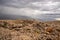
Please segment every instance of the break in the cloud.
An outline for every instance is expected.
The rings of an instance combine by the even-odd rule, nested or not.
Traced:
[[[60,0],[0,0],[0,13],[12,15],[20,15],[33,16],[35,17],[41,14],[60,14]]]

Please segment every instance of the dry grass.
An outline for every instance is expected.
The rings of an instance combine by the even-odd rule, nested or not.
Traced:
[[[0,40],[60,40],[60,26],[55,25],[57,23],[57,24],[60,24],[60,22],[57,21],[57,22],[40,22],[40,21],[36,21],[36,20],[0,20]],[[55,23],[55,24],[54,24]],[[57,26],[57,27],[56,27]]]

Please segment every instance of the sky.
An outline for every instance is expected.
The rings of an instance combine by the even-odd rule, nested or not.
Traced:
[[[59,14],[60,16],[60,0],[0,0],[0,13],[10,15],[17,15],[30,16],[31,17],[32,16],[36,17],[41,15],[42,14]]]

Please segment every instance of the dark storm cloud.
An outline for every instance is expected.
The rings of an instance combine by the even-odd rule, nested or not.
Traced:
[[[37,19],[40,15],[42,18],[41,14],[45,14],[43,15],[48,14],[55,14],[59,13],[60,15],[60,0],[0,0],[0,13],[4,14],[8,14],[11,15],[9,14],[14,15],[24,15],[32,17],[30,16],[34,15],[32,16],[36,18],[37,16]],[[38,15],[39,15],[39,16],[38,17]]]
[[[24,7],[29,6],[27,5],[31,2],[36,2],[41,1],[43,0],[0,0],[0,5],[4,5],[7,6],[20,8],[20,7]]]
[[[0,5],[2,5],[14,7],[26,7],[27,6],[31,3],[36,2],[40,2],[38,1],[42,2],[47,0],[0,0]],[[31,6],[32,5],[30,5],[30,6]]]
[[[20,8],[29,8],[42,11],[58,11],[56,10],[60,11],[60,4],[59,0],[0,0],[0,5],[6,6],[9,7],[14,7],[19,9]],[[54,1],[56,2],[53,2]]]
[[[53,2],[54,0],[0,0],[0,6],[4,6],[2,8],[5,13],[6,10],[8,10],[8,12],[7,13],[9,13],[9,9],[11,11],[12,9],[13,13],[14,13],[14,11],[17,13],[19,9],[19,14],[21,12],[21,10],[25,12],[26,11],[27,12],[28,9],[32,13],[32,10],[33,10],[33,13],[35,13],[35,14],[37,13],[37,14],[39,13],[42,14],[42,13],[49,13],[49,12],[55,13],[55,12],[59,12],[60,11],[60,2],[58,2],[59,0],[56,0],[56,2]],[[0,7],[0,10],[1,10],[1,7]],[[14,8],[14,11],[13,11]],[[22,9],[20,10],[20,9]],[[16,8],[17,8],[17,9]],[[5,10],[5,11],[4,10]],[[36,13],[35,12],[36,12]]]
[[[0,0],[0,5],[4,5],[10,7],[14,7],[19,8],[28,7],[34,9],[39,9],[43,11],[47,11],[56,9],[60,7],[60,6],[56,4],[57,5],[52,5],[54,7],[50,7],[51,5],[48,7],[49,6],[45,5],[46,2],[48,4],[47,2],[51,1],[55,1],[53,0]],[[37,4],[37,5],[32,4],[33,3]],[[36,2],[40,2],[41,3],[36,3]],[[54,0],[57,1],[58,2],[59,0]],[[38,5],[39,4],[41,4],[41,6]],[[60,4],[60,2],[58,3],[59,4]],[[48,8],[47,10],[47,6]],[[45,2],[45,3],[44,3],[44,2]]]

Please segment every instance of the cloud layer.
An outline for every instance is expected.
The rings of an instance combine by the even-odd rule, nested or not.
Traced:
[[[0,0],[0,13],[11,15],[23,15],[37,17],[38,15],[45,14],[60,14],[60,0]]]

